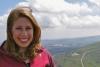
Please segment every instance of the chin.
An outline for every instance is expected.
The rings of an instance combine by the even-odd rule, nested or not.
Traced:
[[[26,48],[29,46],[29,42],[28,44],[24,43],[20,43],[19,46],[19,47]]]

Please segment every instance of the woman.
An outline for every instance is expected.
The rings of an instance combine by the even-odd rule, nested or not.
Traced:
[[[33,15],[32,16],[32,12],[31,9],[23,7],[19,7],[17,8],[12,10],[9,15],[7,21],[7,40],[5,41],[4,42],[0,48],[0,67],[54,67],[54,64],[51,56],[46,49],[43,48],[40,43],[41,31],[41,30]]]

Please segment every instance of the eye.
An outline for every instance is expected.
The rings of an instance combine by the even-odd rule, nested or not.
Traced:
[[[16,30],[21,30],[22,28],[21,27],[17,27]]]
[[[31,29],[33,28],[28,27],[25,29]]]
[[[32,28],[31,27],[27,27],[26,30],[31,30]]]
[[[30,31],[34,29],[31,27],[26,27],[25,29],[26,31]]]

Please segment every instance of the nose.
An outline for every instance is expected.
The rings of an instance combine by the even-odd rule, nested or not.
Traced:
[[[21,34],[21,35],[25,35],[23,36],[27,35],[27,31],[24,29],[22,29]]]

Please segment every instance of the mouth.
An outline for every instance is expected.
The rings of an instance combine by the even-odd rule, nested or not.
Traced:
[[[29,39],[27,38],[20,38],[20,40],[19,38],[20,42],[25,43],[27,43]]]

